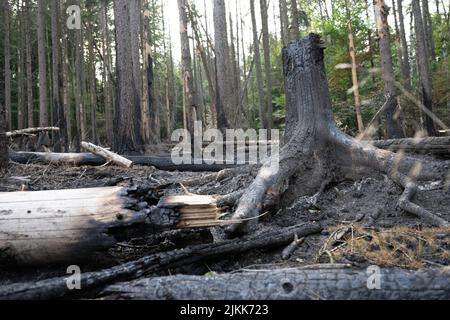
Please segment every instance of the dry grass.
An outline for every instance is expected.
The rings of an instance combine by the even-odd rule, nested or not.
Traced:
[[[362,257],[370,263],[383,267],[399,267],[411,269],[421,269],[428,265],[440,265],[444,266],[450,264],[450,228],[429,228],[425,229],[402,227],[384,230],[369,229],[354,225],[348,226],[332,227],[330,238],[326,242],[319,253],[319,258],[325,255],[333,262],[343,260],[350,255]]]

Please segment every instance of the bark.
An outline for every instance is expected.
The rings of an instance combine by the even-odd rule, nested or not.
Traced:
[[[300,30],[300,14],[298,6],[297,0],[291,0],[291,15],[290,40],[292,41],[297,39],[301,37]]]
[[[32,50],[31,45],[32,45],[30,37],[31,29],[30,22],[31,24],[30,4],[30,0],[27,0],[24,5],[25,7],[25,14],[26,18],[25,29],[26,54],[26,67],[27,89],[27,123],[28,127],[34,127],[34,111],[33,88],[33,84],[32,61]]]
[[[399,20],[399,33],[400,41],[401,63],[401,69],[403,81],[404,87],[405,85],[406,90],[410,91],[412,90],[411,81],[411,68],[409,60],[409,53],[405,30],[402,0],[397,0],[397,9]]]
[[[281,193],[281,189],[285,190],[285,182],[289,181],[286,198],[290,190],[295,197],[314,195],[322,182],[326,180],[331,172],[353,170],[357,167],[370,168],[385,174],[405,190],[397,204],[399,208],[420,218],[429,225],[448,226],[448,222],[411,202],[412,196],[417,188],[414,181],[418,175],[409,177],[403,172],[396,155],[389,151],[381,150],[348,136],[336,127],[332,111],[324,63],[324,42],[318,35],[312,35],[294,42],[283,50],[283,60],[286,89],[286,129],[285,138],[287,142],[280,151],[264,162],[256,178],[244,192],[231,219],[238,220],[254,218],[249,222],[231,226],[226,230],[230,236],[235,236],[249,231],[255,224],[266,195],[270,188],[271,194]],[[415,163],[415,159],[404,158],[400,163]]]
[[[390,33],[387,18],[389,9],[383,0],[375,0],[374,2],[376,22],[379,40],[381,64],[382,75],[384,83],[384,93],[389,101],[385,109],[387,132],[389,138],[401,138],[404,136],[402,130],[400,120],[400,110],[398,104],[397,95],[395,85],[395,79],[393,67],[390,40]]]
[[[7,168],[7,165],[9,161],[8,140],[5,133],[7,127],[6,114],[6,109],[0,102],[0,171],[2,171]]]
[[[32,163],[81,166],[101,166],[106,164],[106,161],[101,157],[96,156],[90,153],[55,153],[21,152],[13,152],[9,155],[11,160],[17,163],[25,164]],[[195,159],[193,159],[192,163],[178,165],[174,164],[170,156],[162,156],[158,157],[148,156],[126,156],[127,159],[131,161],[136,165],[147,166],[153,166],[160,170],[169,171],[181,171],[204,172],[217,172],[226,169],[241,166],[239,165],[231,165],[223,163],[211,164],[193,164]]]
[[[86,291],[94,289],[98,290],[105,286],[118,280],[134,279],[145,274],[150,274],[165,270],[208,260],[218,260],[231,255],[244,254],[255,250],[275,248],[289,244],[296,235],[303,237],[321,232],[322,228],[315,223],[286,228],[282,231],[278,230],[249,238],[223,241],[218,243],[199,245],[179,250],[159,253],[97,272],[83,273],[81,288]],[[20,283],[4,286],[0,290],[0,299],[21,299],[25,300],[42,299],[56,299],[75,294],[79,294],[80,290],[68,290],[66,277],[49,279],[31,283]]]
[[[6,132],[6,136],[11,138],[24,135],[31,135],[42,132],[49,132],[58,131],[61,129],[57,127],[39,127],[37,128],[30,128],[18,130],[10,131],[11,132]]]
[[[18,18],[17,16],[18,30],[20,35],[20,39],[18,39],[17,50],[17,75],[16,73],[17,81],[17,128],[21,129],[25,128],[25,118],[26,114],[25,107],[24,68],[25,38],[25,31],[24,29],[25,21],[23,3],[22,6],[18,6]]]
[[[272,129],[273,125],[273,121],[272,116],[273,112],[272,89],[271,63],[270,58],[270,38],[268,24],[268,5],[267,0],[260,0],[260,6],[262,26],[263,44],[264,58],[265,72],[266,86],[265,84],[266,92],[266,109],[267,129]]]
[[[10,8],[9,1],[4,1],[4,8],[3,6],[4,14],[4,49],[4,67],[5,73],[4,78],[5,82],[5,98],[4,96],[5,105],[4,105],[6,113],[5,115],[6,119],[6,130],[12,130],[11,103],[11,59],[10,36]]]
[[[414,15],[414,22],[416,37],[416,55],[422,95],[422,100],[423,104],[429,111],[433,111],[432,86],[429,69],[429,59],[426,44],[426,35],[422,18],[419,0],[412,0],[412,8]],[[432,118],[425,114],[424,125],[429,136],[436,136],[436,130]]]
[[[108,1],[105,0],[100,2],[101,4],[101,17],[102,41],[102,52],[104,57],[103,62],[103,83],[104,107],[106,123],[106,134],[109,145],[113,145],[114,136],[113,131],[114,110],[112,97],[113,95],[111,88],[112,78],[111,71],[111,67],[110,48],[109,50],[110,43],[108,25]]]
[[[230,59],[228,41],[225,4],[224,0],[214,0],[214,37],[216,72],[216,97],[217,121],[219,129],[223,131],[228,128],[234,127],[234,122],[233,120],[235,111],[230,101],[232,94],[230,87]]]
[[[42,127],[48,127],[48,109],[47,86],[47,62],[45,38],[45,24],[46,0],[38,0],[37,31],[38,46],[39,64],[39,125]]]
[[[70,64],[69,59],[69,51],[68,46],[69,42],[67,28],[62,28],[61,33],[62,38],[61,41],[61,50],[62,72],[62,77],[63,85],[62,89],[63,93],[63,98],[64,112],[66,119],[67,131],[68,151],[73,147],[72,134],[72,122],[71,101],[69,95],[69,80],[70,82],[69,68]],[[61,15],[64,17],[66,13],[65,12],[67,1],[65,1],[61,7]]]
[[[216,275],[212,277],[179,275],[169,277],[147,278],[111,285],[102,290],[107,299],[142,300],[244,300],[325,300],[419,300],[446,300],[450,298],[450,290],[446,284],[450,278],[450,272],[446,269],[435,269],[424,271],[411,271],[399,269],[382,269],[380,275],[381,288],[376,290],[370,289],[367,270],[336,268],[328,268],[324,265],[303,269],[294,270],[290,269],[285,270],[244,272],[235,274]]]
[[[349,46],[350,55],[352,63],[352,75],[353,89],[355,104],[355,110],[357,122],[358,129],[360,133],[364,133],[364,125],[361,112],[361,101],[359,93],[358,70],[356,58],[356,54],[354,42],[353,37],[353,27],[351,14],[349,6],[349,0],[345,0],[346,13],[347,17],[348,34]]]
[[[58,0],[51,0],[51,10],[52,14],[51,21],[51,27],[52,31],[51,35],[52,43],[52,70],[53,112],[53,126],[61,128],[59,132],[54,132],[53,137],[54,149],[56,152],[67,151],[68,146],[67,135],[66,117],[65,116],[62,95],[62,83],[61,50],[60,41],[61,37],[60,22],[60,9]]]
[[[84,61],[83,28],[75,31],[75,85],[76,89],[75,96],[77,130],[76,139],[76,148],[79,152],[81,140],[82,141],[86,140],[87,136],[86,132],[85,109],[85,104],[83,92],[83,87],[82,83],[83,81],[82,72]],[[80,5],[80,1],[77,0],[77,5]]]
[[[283,45],[286,46],[289,44],[289,20],[287,8],[287,4],[286,0],[280,0],[280,12],[281,32],[281,36],[283,41]]]
[[[166,30],[164,6],[161,6],[162,22],[163,49],[164,55],[164,64],[165,62],[164,71],[164,80],[165,84],[164,88],[165,90],[165,119],[166,139],[169,140],[174,129],[174,124],[172,121],[172,113],[174,109],[173,106],[173,94],[171,91],[171,81],[170,83],[171,73],[169,57],[167,49],[166,34]]]
[[[136,128],[136,124],[139,120],[141,114],[136,112],[141,101],[139,94],[140,88],[135,87],[137,82],[134,78],[135,74],[135,69],[133,56],[130,15],[131,4],[134,5],[137,0],[130,1],[120,0],[114,0],[114,7],[116,34],[116,78],[116,96],[115,125],[116,131],[114,149],[120,152],[138,151],[140,139],[140,127]]]
[[[96,89],[97,85],[96,74],[96,60],[94,50],[95,43],[94,42],[94,33],[93,26],[91,20],[88,23],[88,39],[89,43],[88,47],[89,61],[89,88],[90,94],[91,116],[91,142],[98,144],[97,125],[97,96]]]
[[[429,11],[429,3],[428,5],[429,0],[421,0],[422,4],[423,22],[426,38],[427,47],[428,51],[428,55],[430,59],[430,63],[431,62],[435,61],[436,57],[435,48],[434,36],[432,20],[431,15]]]
[[[255,0],[251,0],[250,3],[252,24],[253,42],[253,49],[254,61],[256,68],[257,87],[258,93],[258,106],[259,116],[261,128],[267,128],[267,123],[266,114],[264,106],[265,97],[264,99],[262,68],[259,42],[258,31],[256,22],[255,5]]]
[[[386,140],[372,141],[373,145],[378,148],[391,150],[392,151],[399,151],[425,153],[429,153],[441,155],[450,155],[450,137],[432,137],[428,138],[417,139],[413,138],[403,139]]]
[[[192,134],[194,131],[194,123],[197,112],[197,102],[196,93],[194,90],[194,83],[192,67],[192,62],[190,46],[188,34],[187,5],[187,0],[178,0],[178,4],[180,24],[181,51],[182,61],[183,94],[184,118],[184,127]]]

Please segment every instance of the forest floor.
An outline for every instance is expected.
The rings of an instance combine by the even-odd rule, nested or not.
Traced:
[[[255,233],[263,233],[310,221],[320,221],[325,227],[321,234],[308,236],[288,260],[283,260],[281,254],[284,248],[279,248],[268,251],[254,251],[241,256],[224,257],[220,260],[208,261],[164,272],[157,275],[181,274],[202,275],[209,273],[228,273],[243,269],[268,270],[283,268],[295,268],[307,265],[331,263],[348,264],[358,268],[374,265],[381,267],[399,267],[407,269],[421,269],[450,265],[450,228],[431,228],[417,218],[398,209],[396,203],[403,190],[386,178],[380,176],[356,181],[341,181],[329,185],[313,207],[301,201],[290,207],[280,207],[262,218]],[[50,165],[21,165],[12,163],[7,173],[0,178],[0,192],[48,190],[99,187],[104,186],[138,184],[149,179],[164,184],[201,176],[208,173],[168,172],[146,167],[136,167],[129,169],[111,166],[101,167],[74,167]],[[118,244],[107,252],[101,254],[101,260],[93,256],[92,262],[80,266],[84,272],[96,270],[124,263],[150,254],[224,239],[223,229],[219,227],[205,230],[175,230],[133,239]],[[35,281],[57,276],[66,276],[66,266],[51,266],[23,269],[8,269],[0,266],[0,286],[16,282]],[[450,222],[450,190],[446,186],[428,191],[420,191],[414,201]],[[244,174],[194,187],[188,187],[189,191],[197,194],[222,195],[247,187],[253,178],[251,174]],[[183,194],[181,187],[176,183],[165,190],[165,194]],[[450,167],[450,161],[442,161],[442,166]]]

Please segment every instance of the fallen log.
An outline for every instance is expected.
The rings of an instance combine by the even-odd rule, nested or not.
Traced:
[[[6,136],[9,137],[13,138],[17,136],[28,135],[32,135],[43,132],[59,132],[60,128],[56,127],[39,127],[35,128],[30,128],[18,130],[10,131],[11,132],[6,132]]]
[[[101,166],[106,164],[105,159],[91,153],[53,153],[31,152],[10,152],[10,160],[17,163],[23,164],[34,163],[49,164],[51,163],[78,166]],[[131,161],[136,165],[147,166],[153,166],[160,170],[171,171],[213,172],[217,172],[226,169],[237,167],[242,165],[218,163],[209,165],[205,163],[201,164],[195,164],[193,160],[191,164],[174,164],[170,156],[162,156],[158,157],[148,156],[126,156],[125,158]]]
[[[125,158],[104,148],[97,146],[91,143],[85,142],[83,141],[81,144],[82,148],[96,155],[101,157],[107,161],[107,163],[113,163],[117,165],[122,166],[129,168],[133,167],[133,162],[128,159]]]
[[[56,264],[89,260],[93,253],[110,248],[116,243],[123,230],[144,229],[140,232],[151,232],[155,230],[191,228],[202,228],[227,224],[227,221],[222,221],[220,211],[216,204],[216,199],[211,196],[171,196],[160,199],[156,188],[138,186],[129,188],[119,187],[112,187],[70,190],[0,193],[0,263],[10,265],[31,265]]]
[[[367,270],[343,269],[324,269],[316,268],[309,270],[281,270],[246,272],[234,274],[226,274],[209,277],[203,276],[190,276],[182,275],[167,277],[139,279],[135,281],[115,284],[107,287],[103,292],[109,299],[168,300],[400,300],[420,300],[443,300],[450,299],[450,268],[421,271],[408,271],[400,269],[380,269],[379,287],[374,276],[372,281],[370,275]]]
[[[81,290],[70,290],[67,285],[67,277],[59,277],[35,282],[11,284],[0,287],[0,300],[10,300],[19,299],[23,300],[50,299],[58,299],[74,295],[80,296],[84,293],[94,290],[98,292],[107,285],[119,281],[135,279],[141,276],[156,273],[167,269],[215,259],[224,259],[255,250],[274,248],[286,245],[292,241],[296,235],[303,237],[321,232],[323,228],[317,223],[310,223],[302,225],[290,227],[250,237],[224,241],[216,243],[193,246],[188,248],[155,254],[121,265],[100,271],[81,274]]]
[[[385,140],[381,140],[373,141],[372,143],[375,147],[392,151],[404,151],[410,153],[429,153],[441,155],[450,155],[450,136],[448,137],[439,137],[417,138],[397,139]]]

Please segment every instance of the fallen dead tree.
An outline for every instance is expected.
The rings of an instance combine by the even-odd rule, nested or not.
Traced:
[[[11,161],[22,164],[34,163],[49,164],[60,164],[76,166],[101,166],[106,164],[107,162],[104,158],[90,153],[54,153],[32,152],[13,152],[11,151],[9,156]],[[191,164],[174,164],[170,156],[162,156],[158,157],[148,156],[126,156],[125,158],[137,165],[148,166],[153,166],[161,170],[170,171],[217,172],[229,168],[240,166],[241,165],[217,163],[209,165],[205,163],[201,164],[195,164],[193,160]]]
[[[67,277],[61,277],[27,283],[19,283],[0,287],[0,300],[11,299],[43,299],[57,299],[72,295],[79,295],[94,290],[100,290],[109,284],[117,282],[136,278],[171,268],[189,265],[197,262],[228,257],[256,250],[274,248],[290,244],[296,235],[302,237],[321,232],[323,228],[317,223],[310,223],[265,233],[245,239],[227,240],[222,242],[195,246],[173,251],[159,253],[101,271],[81,274],[81,290],[70,290],[67,285]]]
[[[434,171],[429,163],[374,147],[370,143],[359,141],[347,135],[336,126],[332,110],[324,63],[324,55],[325,43],[316,34],[293,42],[283,50],[283,60],[286,94],[286,125],[285,144],[281,149],[279,155],[274,155],[263,164],[258,175],[244,193],[238,203],[232,219],[240,220],[257,217],[267,193],[284,193],[286,201],[293,202],[300,197],[315,194],[323,182],[332,177],[356,175],[358,169],[364,168],[366,173],[375,172],[385,174],[404,190],[397,204],[399,208],[422,219],[425,223],[435,226],[448,226],[448,222],[440,216],[412,202],[418,187],[416,181],[426,174],[436,181],[444,180],[444,177]],[[233,236],[248,232],[255,220],[251,222],[230,226],[228,230],[229,235]]]
[[[160,199],[158,187],[140,186],[136,187],[112,187],[70,190],[0,193],[0,265],[32,265],[55,264],[90,260],[93,253],[113,247],[125,231],[132,234],[133,230],[142,233],[168,229],[201,228],[227,224],[228,222],[220,220],[221,212],[215,196],[171,196]]]
[[[440,155],[450,155],[450,136],[448,137],[438,137],[416,138],[399,139],[383,140],[373,141],[371,142],[375,147],[392,151],[402,151],[410,153],[428,153]]]
[[[366,269],[360,270],[341,268],[326,269],[316,265],[313,269],[295,270],[290,269],[286,270],[257,271],[218,275],[210,277],[181,275],[166,277],[141,279],[134,281],[115,284],[107,287],[103,292],[109,299],[158,300],[306,300],[407,300],[445,300],[450,299],[450,268],[421,271],[408,271],[400,269],[381,269],[378,277],[368,273]]]
[[[59,132],[61,128],[55,127],[38,127],[36,128],[31,128],[16,130],[8,132],[6,132],[6,136],[12,138],[19,136],[30,135],[34,135],[38,133],[45,132]]]
[[[82,148],[96,155],[102,157],[106,162],[107,160],[107,164],[112,163],[129,168],[133,166],[133,162],[128,159],[125,158],[104,148],[95,145],[91,143],[85,142],[83,141],[81,144]]]

